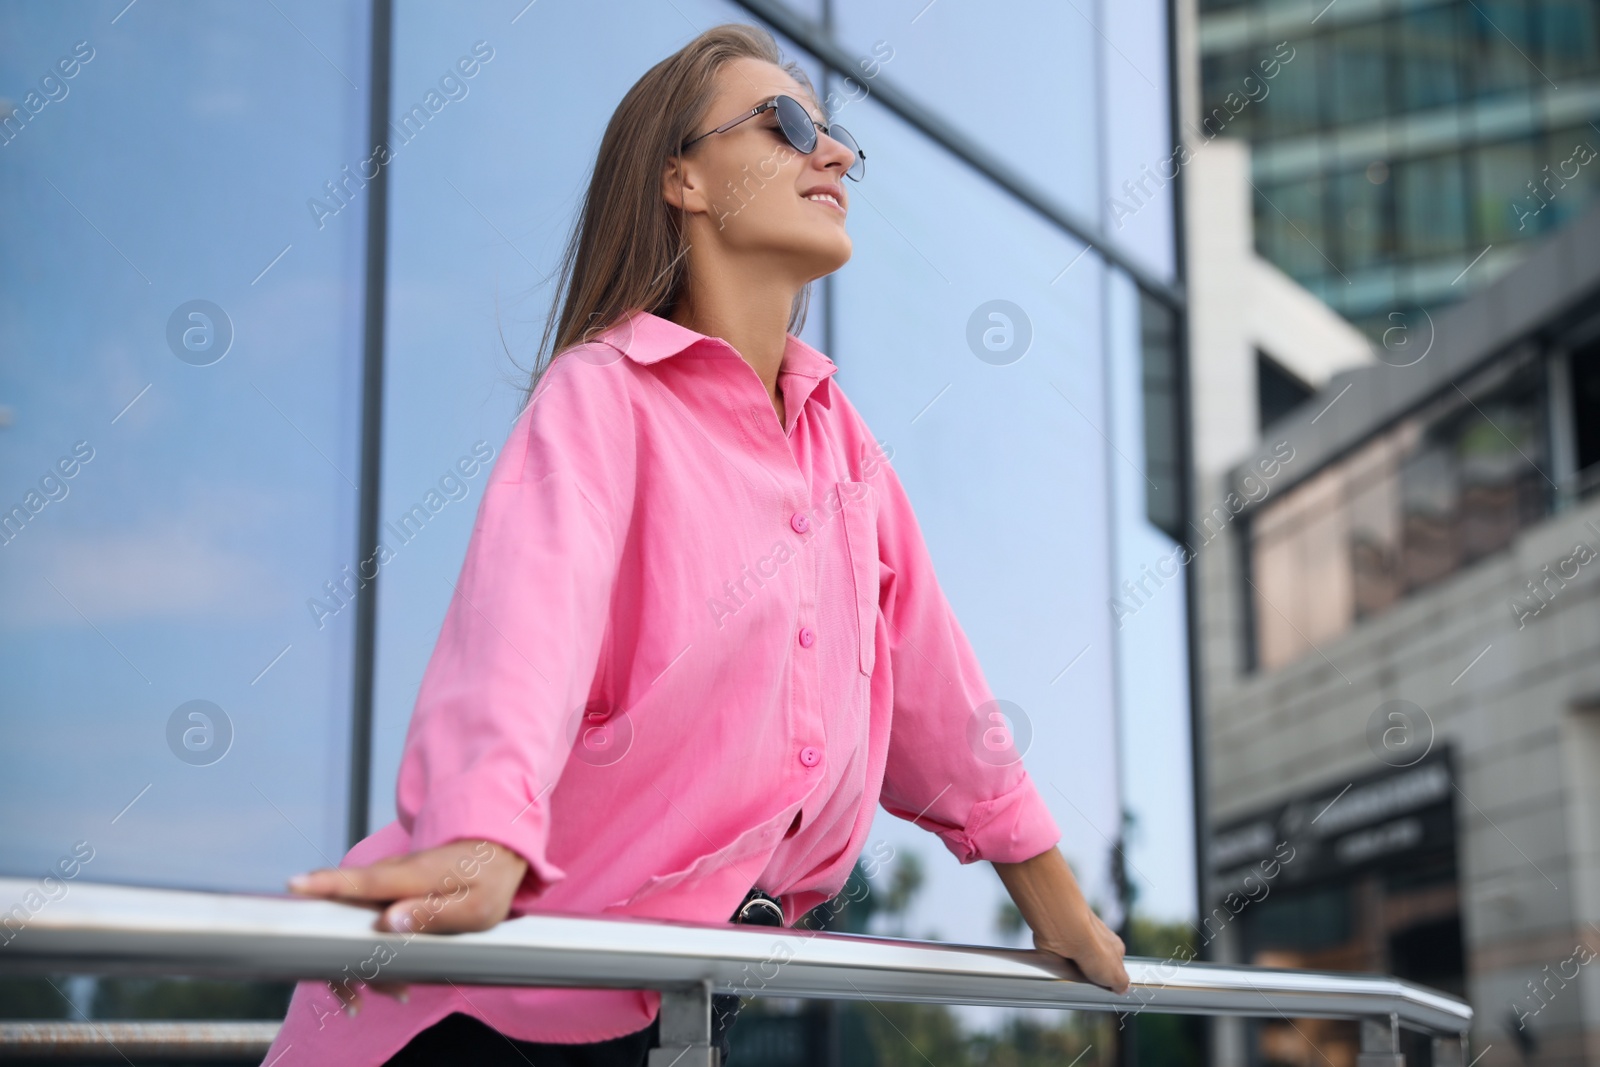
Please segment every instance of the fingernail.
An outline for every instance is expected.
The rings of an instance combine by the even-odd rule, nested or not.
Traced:
[[[412,927],[412,915],[403,909],[399,909],[389,912],[389,923],[394,930],[409,931]]]
[[[359,1010],[359,1006],[356,1002],[352,1002],[346,1005],[345,1010],[346,1014],[351,1017],[355,1016]]]
[[[402,990],[397,995],[398,1000],[402,1003],[405,1003],[409,1001],[409,990]]]
[[[288,884],[291,889],[302,890],[310,887],[312,880],[309,874],[301,873],[290,878]]]

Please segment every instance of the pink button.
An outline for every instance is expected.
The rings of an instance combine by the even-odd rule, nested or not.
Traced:
[[[800,760],[805,766],[810,767],[817,765],[821,759],[821,751],[815,747],[807,746],[800,751],[799,756]]]
[[[799,631],[798,638],[801,645],[808,648],[814,643],[814,632],[809,626],[802,626]]]
[[[791,525],[794,530],[799,533],[805,533],[809,527],[809,521],[806,515],[801,512],[795,512],[791,518]]]

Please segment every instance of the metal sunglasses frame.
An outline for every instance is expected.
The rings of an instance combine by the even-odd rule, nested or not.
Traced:
[[[842,133],[849,142],[834,138],[853,151],[856,159],[845,172],[845,176],[859,182],[864,176],[866,154],[852,135],[842,127],[818,122],[812,118],[800,102],[791,96],[780,94],[726,123],[714,129],[690,139],[680,146],[680,152],[685,151],[692,145],[706,137],[726,132],[736,126],[769,110],[777,110],[780,101],[787,100],[795,106],[818,131],[831,137],[837,132]],[[809,155],[818,145],[814,136],[810,148],[796,144],[788,124],[782,121],[783,115],[779,113],[779,128],[790,145],[803,154]]]

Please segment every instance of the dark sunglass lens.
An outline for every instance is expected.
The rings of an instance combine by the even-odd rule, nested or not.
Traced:
[[[809,154],[816,146],[817,130],[809,114],[799,102],[788,96],[778,96],[776,110],[782,130],[792,146],[802,153]]]

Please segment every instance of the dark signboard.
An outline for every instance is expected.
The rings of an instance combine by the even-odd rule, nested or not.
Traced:
[[[1250,816],[1225,823],[1212,836],[1210,859],[1215,899],[1234,891],[1254,897],[1248,888],[1263,880],[1280,885],[1302,884],[1342,876],[1363,869],[1394,864],[1408,858],[1454,850],[1454,777],[1449,749],[1442,748],[1407,766],[1386,768],[1376,773],[1331,782]]]

